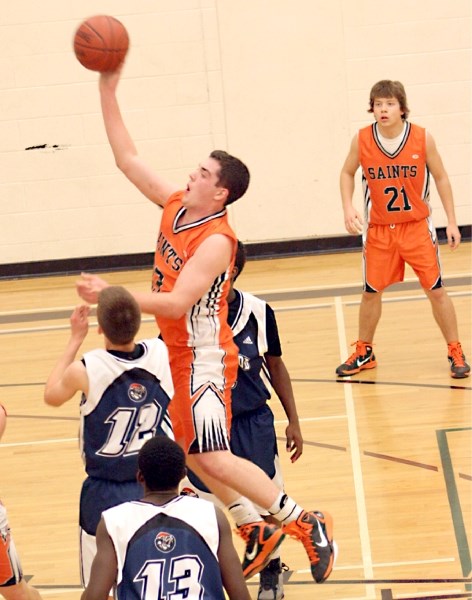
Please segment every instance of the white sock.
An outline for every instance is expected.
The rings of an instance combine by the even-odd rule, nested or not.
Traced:
[[[226,507],[228,510],[235,522],[237,526],[249,523],[261,521],[263,520],[251,502],[245,497],[241,496],[235,501]]]
[[[297,519],[299,515],[303,512],[303,509],[291,498],[281,491],[273,505],[268,510],[276,519],[285,524],[287,524]]]

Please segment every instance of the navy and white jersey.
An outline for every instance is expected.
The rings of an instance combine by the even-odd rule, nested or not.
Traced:
[[[236,383],[232,390],[232,410],[233,416],[256,409],[264,405],[271,396],[269,389],[270,381],[264,355],[282,356],[281,346],[274,311],[264,300],[245,292],[234,290],[237,296],[229,305],[228,321],[233,332],[234,340],[239,350],[239,365]]]
[[[106,528],[114,546],[118,564],[116,600],[154,600],[166,598],[185,598],[189,600],[225,600],[217,553],[219,544],[219,530],[214,505],[206,500],[184,496],[177,496],[165,505],[159,506],[142,500],[123,503],[104,512],[103,516]]]
[[[81,405],[80,447],[87,474],[91,477],[117,482],[136,481],[137,456],[141,447],[147,439],[157,434],[164,434],[173,438],[168,406],[173,394],[173,388],[166,345],[160,339],[140,340],[132,354],[97,349],[85,354],[83,358],[89,381],[89,392],[87,398],[83,394]]]

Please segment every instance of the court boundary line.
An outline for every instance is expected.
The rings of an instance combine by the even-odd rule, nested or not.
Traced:
[[[463,575],[466,576],[471,574],[472,570],[472,562],[470,548],[467,536],[459,494],[455,477],[452,458],[448,442],[448,434],[461,431],[471,431],[472,427],[461,427],[457,428],[449,428],[437,430],[436,434],[447,494],[449,503],[455,536]]]

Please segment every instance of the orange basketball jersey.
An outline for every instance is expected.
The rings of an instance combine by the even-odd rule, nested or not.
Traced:
[[[202,298],[180,319],[171,319],[158,316],[156,320],[164,340],[168,346],[185,346],[189,347],[218,345],[232,340],[232,333],[227,321],[228,308],[226,299],[230,284],[230,276],[233,264],[237,238],[228,222],[226,209],[190,224],[179,225],[179,220],[186,210],[181,202],[184,192],[180,191],[171,196],[164,207],[155,255],[152,286],[155,293],[172,291],[181,270],[202,242],[213,234],[223,234],[234,240],[234,249],[232,262],[228,269],[217,277]]]
[[[389,153],[381,144],[376,123],[360,130],[358,136],[359,159],[362,169],[362,182],[364,190],[366,221],[375,224],[391,224],[421,220],[429,216],[431,212],[429,202],[430,181],[429,172],[426,162],[426,136],[424,128],[406,122],[405,132],[400,144],[395,152]]]

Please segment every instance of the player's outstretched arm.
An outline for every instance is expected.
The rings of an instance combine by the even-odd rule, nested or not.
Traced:
[[[250,600],[250,596],[243,574],[240,560],[233,543],[231,528],[227,519],[221,509],[215,507],[220,536],[220,541],[218,551],[218,558],[222,577],[223,585],[229,600]]]
[[[74,360],[80,347],[88,332],[88,318],[90,306],[82,305],[75,308],[70,318],[71,333],[64,351],[56,363],[47,380],[44,391],[44,400],[47,405],[59,406],[74,396],[78,390],[88,393],[88,379],[84,365],[79,361]]]
[[[112,72],[104,72],[100,74],[99,85],[102,113],[108,139],[114,155],[117,166],[134,185],[149,199],[156,204],[163,206],[171,195],[180,188],[169,182],[155,173],[148,164],[139,157],[136,147],[124,123],[116,96],[116,91],[122,68]]]
[[[216,278],[227,270],[231,260],[232,241],[228,237],[222,234],[213,234],[203,241],[194,254],[184,266],[171,292],[131,292],[137,301],[143,313],[174,319],[179,319],[207,292]],[[94,274],[81,273],[81,277],[76,283],[77,292],[82,299],[90,303],[96,303],[101,290],[109,285],[105,280]]]

